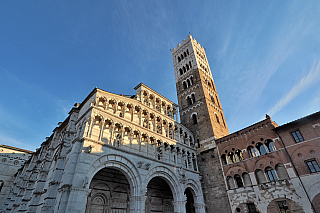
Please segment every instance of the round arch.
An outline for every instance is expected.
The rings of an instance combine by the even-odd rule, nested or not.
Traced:
[[[150,170],[146,176],[145,180],[142,184],[142,189],[146,189],[148,185],[148,184],[152,179],[156,177],[160,177],[164,179],[166,181],[170,188],[173,195],[173,197],[174,201],[183,200],[184,198],[184,191],[182,191],[181,184],[180,184],[178,179],[174,173],[168,169],[162,166],[157,166],[159,167],[154,167],[154,168]]]
[[[194,202],[197,203],[203,203],[204,201],[203,199],[201,186],[200,186],[192,179],[188,179],[186,185],[184,189],[184,192],[188,187],[192,193],[194,198]]]
[[[84,185],[85,184],[87,189],[89,189],[90,182],[91,182],[95,174],[101,170],[101,169],[106,168],[108,167],[117,169],[121,171],[126,177],[130,185],[131,196],[139,196],[140,192],[139,194],[138,188],[139,190],[141,183],[141,177],[137,169],[133,163],[123,156],[111,154],[112,155],[106,155],[99,158],[92,164],[91,165],[87,171],[88,175],[84,181]]]

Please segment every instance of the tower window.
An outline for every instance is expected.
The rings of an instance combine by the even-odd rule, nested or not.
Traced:
[[[191,62],[190,60],[189,63],[190,67],[192,67]]]
[[[179,70],[181,76],[183,74],[183,70],[181,68]]]
[[[191,95],[192,101],[192,103],[195,103],[195,95],[193,94]]]
[[[313,160],[306,161],[306,163],[309,168],[311,172],[311,173],[320,172],[320,170],[319,166],[316,161],[315,159],[311,159]]]
[[[187,48],[186,53],[187,51],[187,55],[189,55],[189,52]]]
[[[301,134],[299,130],[295,130],[297,131],[291,132],[291,133],[295,141],[295,142],[299,142],[304,141],[304,139]]]
[[[197,124],[197,118],[196,114],[193,114],[192,116],[193,124]]]
[[[187,84],[189,88],[191,85],[191,83],[189,79],[187,79]]]
[[[178,63],[179,61],[180,63],[181,59],[178,55]]]
[[[186,82],[183,82],[183,88],[186,89],[187,89],[187,85]]]
[[[213,96],[209,96],[211,97],[211,101],[215,104],[215,100]]]
[[[188,106],[193,104],[192,103],[192,102],[190,97],[187,97],[187,100]]]
[[[220,124],[219,118],[217,114],[215,114],[216,118],[216,121]]]

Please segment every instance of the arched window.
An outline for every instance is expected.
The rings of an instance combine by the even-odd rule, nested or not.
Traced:
[[[227,163],[226,155],[224,153],[221,157],[222,164],[224,165],[228,164]]]
[[[219,101],[219,100],[217,96],[218,95],[214,95],[216,96],[217,103],[219,106],[220,107],[221,107]]]
[[[215,114],[216,120],[220,125],[220,123],[219,118],[217,114]]]
[[[227,177],[228,188],[231,189],[235,189],[236,187],[235,186],[234,179],[230,176]]]
[[[192,116],[193,124],[197,124],[197,118],[196,114],[193,114]]]
[[[262,155],[267,153],[266,147],[261,143],[257,143],[256,146],[256,147],[259,151],[261,156]]]
[[[181,68],[179,70],[181,76],[183,74],[183,70]]]
[[[252,146],[249,146],[247,149],[247,150],[249,154],[249,156],[250,158],[260,156],[260,154],[258,150]]]
[[[269,152],[277,151],[276,150],[276,148],[273,141],[271,139],[267,139],[265,142],[265,144],[268,148]]]
[[[213,96],[209,96],[211,97],[211,101],[215,104],[215,100]]]
[[[190,65],[186,64],[186,69],[189,70],[189,66]]]
[[[195,95],[193,94],[191,95],[192,101],[192,103],[195,103]]]
[[[181,59],[178,55],[178,63],[179,61],[180,63]]]
[[[186,52],[187,50],[187,55],[189,55],[189,52],[187,48]]]
[[[191,85],[190,81],[191,80],[187,79],[187,84],[189,88]]]
[[[188,105],[191,105],[192,103],[191,99],[188,95],[187,100]]]
[[[267,167],[265,170],[266,173],[269,179],[269,181],[274,181],[278,180],[277,176],[275,172],[271,167]]]
[[[188,56],[187,55],[185,51],[184,53],[184,57]]]
[[[233,152],[229,152],[228,154],[228,158],[230,162],[228,162],[229,164],[234,163],[236,162],[235,157]]]
[[[258,169],[258,171],[257,169],[255,173],[256,175],[257,181],[259,184],[266,183],[267,182],[264,172],[262,170]]]
[[[234,178],[236,182],[238,187],[243,187],[244,186],[241,178],[239,174],[236,174],[234,177]]]
[[[275,167],[276,172],[279,178],[279,180],[289,179],[288,175],[286,171],[286,170],[282,164],[277,164]]]
[[[237,150],[236,149],[235,154],[236,161],[242,161],[243,159],[243,155],[241,150]]]
[[[189,61],[190,69],[192,67],[191,62],[192,61]]]
[[[183,65],[183,71],[185,74],[186,70],[186,69]]]
[[[181,55],[181,60],[183,60],[183,58],[184,58],[182,54]]]
[[[244,186],[251,186],[252,185],[250,177],[248,173],[244,172],[242,175],[244,184]]]
[[[186,82],[183,82],[183,88],[186,89],[187,87],[187,86]]]
[[[193,77],[192,76],[190,77],[191,85],[193,84]]]

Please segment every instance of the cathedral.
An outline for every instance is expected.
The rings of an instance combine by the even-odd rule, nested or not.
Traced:
[[[0,152],[2,172],[0,174],[1,187],[0,212],[40,212],[127,213],[235,213],[239,212],[246,213],[299,213],[320,212],[320,144],[320,111],[305,117],[280,126],[267,115],[265,119],[230,135],[204,48],[190,35],[172,51],[174,71],[179,106],[141,82],[134,89],[136,94],[129,96],[110,92],[96,88],[80,103],[76,103],[69,113],[68,117],[55,128],[52,135],[34,152],[2,145]],[[18,152],[22,157],[15,161],[15,156],[6,154],[13,151]]]

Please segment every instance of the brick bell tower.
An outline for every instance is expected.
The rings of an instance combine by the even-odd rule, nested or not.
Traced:
[[[177,93],[180,110],[180,122],[193,132],[196,143],[198,158],[197,156],[199,172],[202,177],[201,184],[206,206],[206,213],[217,212],[231,213],[231,209],[227,192],[227,188],[225,183],[218,151],[215,143],[215,139],[220,138],[229,134],[228,129],[215,85],[213,79],[204,48],[189,34],[187,40],[183,40],[182,43],[177,45],[177,49],[173,49],[172,52]]]
[[[198,153],[208,149],[213,148],[214,140],[216,138],[220,138],[229,134],[228,128],[224,116],[212,75],[204,48],[189,34],[187,40],[183,40],[182,43],[177,45],[177,49],[172,49],[173,60],[175,76],[178,100],[180,109],[180,122],[193,132],[198,149]]]

